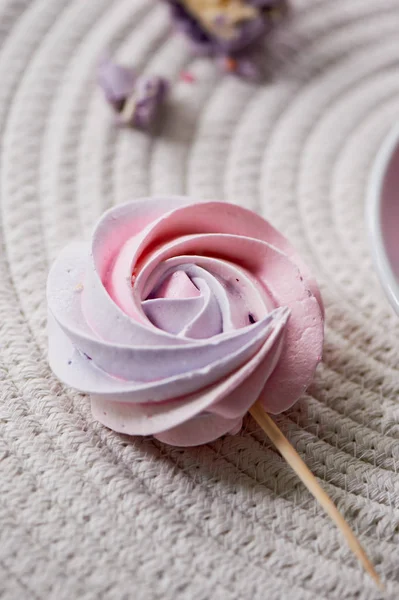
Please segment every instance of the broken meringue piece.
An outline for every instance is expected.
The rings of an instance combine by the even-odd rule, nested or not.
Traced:
[[[169,87],[166,79],[155,75],[137,75],[134,69],[117,64],[105,57],[101,62],[98,71],[98,82],[104,93],[105,98],[116,114],[118,123],[122,125],[132,126],[142,129],[148,129],[156,119],[158,112],[165,99]]]
[[[285,17],[288,11],[288,0],[164,0],[169,4],[172,20],[177,30],[185,35],[194,51],[199,54],[206,54],[216,57],[217,62],[224,72],[234,73],[246,79],[255,80],[261,79],[263,71],[264,52],[260,51],[263,43],[267,36],[275,29],[277,24]],[[233,64],[237,68],[230,68]]]

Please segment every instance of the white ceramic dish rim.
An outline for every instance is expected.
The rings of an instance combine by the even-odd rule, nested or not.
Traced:
[[[399,143],[399,124],[397,124],[386,137],[379,150],[371,172],[369,187],[366,205],[366,215],[371,243],[372,255],[380,281],[389,300],[395,310],[399,315],[399,283],[390,263],[385,246],[382,228],[382,214],[383,192],[384,184],[388,169],[394,153],[398,149]]]

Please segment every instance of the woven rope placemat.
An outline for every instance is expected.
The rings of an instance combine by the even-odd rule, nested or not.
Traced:
[[[49,371],[46,359],[46,278],[49,265],[63,245],[74,236],[88,236],[94,222],[106,207],[135,197],[166,192],[230,200],[259,211],[285,233],[314,268],[325,299],[327,321],[325,355],[309,394],[277,421],[355,529],[388,586],[387,598],[399,598],[399,403],[398,351],[399,321],[391,313],[372,270],[364,222],[364,204],[371,164],[382,139],[399,115],[399,0],[297,0],[293,19],[273,51],[278,67],[268,83],[258,86],[221,76],[208,60],[191,58],[182,39],[169,35],[166,7],[148,0],[3,0],[0,5],[1,251],[0,260],[0,599],[8,600],[53,599],[178,600],[372,599],[380,597],[349,551],[343,539],[249,416],[241,433],[197,449],[179,450],[149,439],[135,440],[114,433],[92,421],[88,399],[62,386]],[[166,118],[156,139],[139,132],[115,129],[94,80],[97,59],[107,47],[122,61],[174,81]],[[195,76],[192,84],[178,77],[183,68]]]

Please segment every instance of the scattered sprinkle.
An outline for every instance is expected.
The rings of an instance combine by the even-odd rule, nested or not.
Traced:
[[[136,280],[137,276],[137,272],[136,268],[134,268],[130,280],[131,281],[131,285],[133,286]]]
[[[196,80],[195,76],[191,73],[186,71],[182,71],[180,75],[180,79],[185,82],[188,83],[194,83]]]
[[[226,71],[231,72],[235,72],[237,69],[238,64],[236,60],[230,57],[227,57],[225,60],[225,65]]]
[[[78,293],[83,291],[84,287],[85,286],[81,283],[79,283],[75,286],[75,290],[74,291]]]

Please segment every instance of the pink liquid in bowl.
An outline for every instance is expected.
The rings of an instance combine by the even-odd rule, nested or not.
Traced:
[[[393,154],[387,170],[383,185],[381,203],[381,220],[382,234],[388,258],[392,268],[399,281],[399,146],[397,146]]]
[[[367,214],[374,260],[379,277],[389,299],[395,310],[399,315],[399,127],[396,127],[384,141],[378,154],[372,171],[368,201]]]

